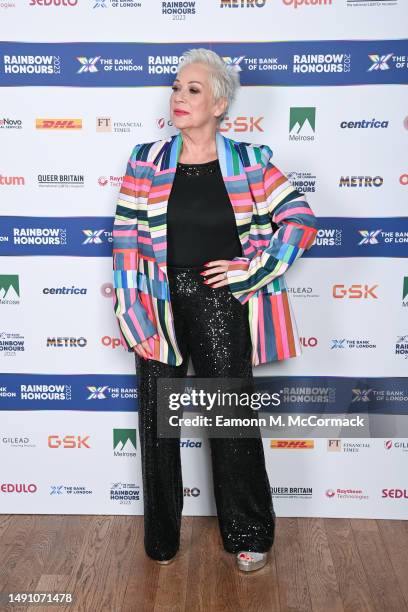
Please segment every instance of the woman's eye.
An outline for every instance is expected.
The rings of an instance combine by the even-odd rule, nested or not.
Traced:
[[[189,90],[193,93],[198,93],[199,91],[199,90],[192,88]]]
[[[176,86],[172,86],[171,88],[173,91],[177,90],[177,87]]]

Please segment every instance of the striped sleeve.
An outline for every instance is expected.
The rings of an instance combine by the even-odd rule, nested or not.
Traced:
[[[292,264],[308,249],[312,246],[317,233],[316,218],[306,199],[305,195],[300,193],[290,182],[288,178],[271,162],[272,150],[266,145],[260,145],[261,157],[263,166],[263,189],[266,197],[265,214],[277,227],[267,247],[259,251],[253,258],[237,257],[231,260],[227,274],[228,284],[233,294],[241,303],[245,303],[253,293],[277,277],[285,273]]]
[[[137,287],[138,249],[137,201],[136,194],[136,179],[134,170],[137,153],[142,145],[140,144],[134,147],[130,156],[118,195],[116,211],[113,228],[113,263],[114,309],[119,325],[122,343],[131,352],[134,346],[157,332],[155,325],[149,318],[147,311],[140,300]]]

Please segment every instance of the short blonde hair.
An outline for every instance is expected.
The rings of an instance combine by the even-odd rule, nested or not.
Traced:
[[[218,117],[218,123],[221,123],[227,114],[230,106],[235,99],[240,85],[239,73],[230,65],[225,62],[218,54],[211,50],[204,48],[193,48],[183,53],[178,67],[177,74],[188,64],[199,63],[206,65],[210,73],[210,81],[215,103],[222,97],[227,97],[227,106],[223,114]]]

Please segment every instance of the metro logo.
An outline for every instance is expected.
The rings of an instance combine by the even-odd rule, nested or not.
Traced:
[[[84,437],[80,436],[71,435],[67,435],[62,437],[58,435],[48,435],[48,448],[57,448],[61,447],[66,448],[82,448],[84,447],[89,449],[90,447],[88,443],[89,435]]]
[[[379,285],[377,284],[370,287],[366,284],[365,285],[359,284],[353,284],[348,288],[342,284],[333,285],[332,292],[332,296],[335,298],[344,298],[346,297],[354,299],[368,298],[371,297],[378,300],[378,296],[373,292]]]
[[[82,129],[82,119],[36,119],[36,129]]]

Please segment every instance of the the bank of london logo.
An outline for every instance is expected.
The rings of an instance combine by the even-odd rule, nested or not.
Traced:
[[[96,65],[101,56],[93,57],[94,58],[89,58],[82,56],[75,58],[80,62],[81,66],[79,70],[76,72],[79,74],[87,72],[92,73],[98,72],[98,69]]]
[[[104,231],[104,229],[98,230],[94,230],[87,229],[82,231],[87,237],[83,242],[83,244],[101,244],[102,242],[101,236]]]
[[[241,65],[240,65],[245,56],[235,57],[227,56],[223,56],[223,58],[222,58],[227,65],[231,68],[238,72],[242,71]]]
[[[382,71],[390,69],[390,67],[388,64],[389,60],[393,57],[393,53],[383,55],[375,54],[369,54],[369,58],[373,64],[368,68],[368,71],[380,70]]]
[[[87,386],[87,388],[90,393],[88,397],[87,398],[88,400],[93,399],[106,399],[108,398],[107,391],[109,387],[107,386],[95,387],[97,386]]]
[[[11,300],[17,300],[20,296],[19,275],[12,275],[0,274],[0,302],[11,302]]]
[[[316,114],[316,107],[291,107],[290,109],[289,130],[290,134],[315,134]]]
[[[377,239],[378,235],[382,232],[382,229],[378,229],[376,230],[358,230],[358,233],[363,237],[358,244],[358,245],[369,244],[378,244],[379,240]]]
[[[135,452],[137,443],[136,438],[136,429],[113,429],[113,450],[120,452]]]
[[[357,388],[352,390],[353,395],[352,402],[367,402],[371,400],[371,394],[373,391],[373,389],[361,389]]]

